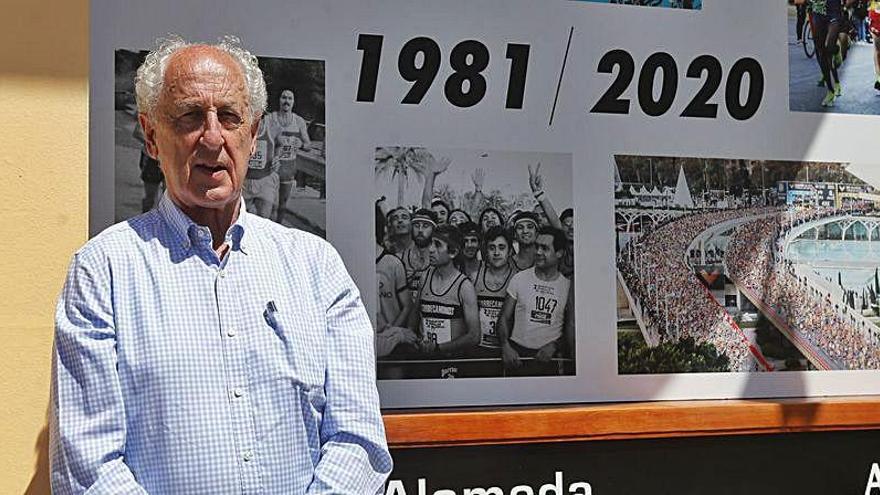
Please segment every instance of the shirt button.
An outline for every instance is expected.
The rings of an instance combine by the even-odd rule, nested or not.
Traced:
[[[237,331],[233,328],[231,328],[226,331],[227,337],[232,338],[236,336],[237,335]]]
[[[244,393],[243,389],[239,388],[234,388],[232,391],[233,396],[236,398],[241,398],[244,394]]]
[[[222,269],[218,271],[220,277],[223,278],[227,275],[226,274],[225,270]]]
[[[244,461],[248,462],[252,460],[254,456],[253,452],[248,450],[243,453],[243,457],[242,455]]]

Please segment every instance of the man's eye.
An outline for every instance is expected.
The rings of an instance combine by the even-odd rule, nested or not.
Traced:
[[[237,126],[241,124],[243,119],[240,115],[234,112],[230,111],[221,111],[218,115],[220,122],[225,125],[233,126]]]

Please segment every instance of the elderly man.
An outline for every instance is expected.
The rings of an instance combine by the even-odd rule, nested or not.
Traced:
[[[374,379],[373,331],[356,289],[336,252],[323,240],[246,212],[240,194],[266,102],[265,84],[255,58],[230,38],[210,47],[173,39],[161,41],[138,71],[136,86],[139,110],[148,152],[160,161],[168,189],[155,210],[103,231],[75,254],[57,310],[51,424],[51,480],[54,493],[134,494],[325,493],[366,494],[379,492],[392,466],[385,442]]]

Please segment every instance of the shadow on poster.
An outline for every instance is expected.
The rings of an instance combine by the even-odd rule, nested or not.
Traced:
[[[574,216],[572,194],[572,158],[570,154],[392,146],[376,148],[374,162],[376,201],[376,263],[378,291],[377,328],[378,379],[498,377],[574,375],[574,354],[575,326],[573,310],[574,238]]]
[[[315,60],[257,57],[267,84],[268,108],[260,126],[255,154],[251,157],[243,191],[248,211],[276,221],[289,227],[295,227],[326,238],[326,148],[324,61]],[[143,135],[138,123],[134,87],[134,77],[147,52],[117,49],[115,53],[115,196],[114,221],[119,222],[150,210],[164,191],[164,178],[157,162],[145,152]]]
[[[880,369],[880,336],[878,302],[880,291],[880,193],[847,170],[848,165],[839,163],[641,156],[615,156],[615,207],[618,374],[710,372],[745,372]]]

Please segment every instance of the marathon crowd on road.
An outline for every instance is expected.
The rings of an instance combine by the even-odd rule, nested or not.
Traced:
[[[618,268],[637,306],[634,310],[641,314],[646,329],[657,342],[678,340],[691,337],[698,343],[708,342],[729,359],[731,371],[752,371],[757,369],[758,363],[747,339],[722,306],[717,303],[703,284],[699,281],[686,261],[689,246],[702,232],[717,224],[746,217],[770,214],[778,210],[764,207],[694,213],[664,223],[623,248],[618,259]]]
[[[791,263],[783,258],[784,238],[788,230],[803,223],[826,217],[852,213],[831,208],[805,208],[800,210],[784,212],[739,226],[730,240],[725,258],[729,276],[743,288],[752,292],[780,317],[794,332],[820,351],[819,355],[830,358],[838,367],[850,369],[880,369],[880,347],[846,312],[846,308],[833,302],[829,294],[811,287],[806,277],[801,278],[797,276]]]

